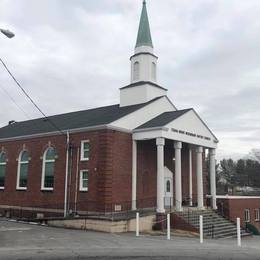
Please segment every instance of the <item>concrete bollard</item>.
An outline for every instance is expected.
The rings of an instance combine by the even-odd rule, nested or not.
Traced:
[[[170,226],[170,214],[167,214],[167,240],[170,240],[171,239]]]
[[[241,247],[241,231],[240,222],[240,218],[237,218],[237,243],[238,247]]]
[[[136,215],[136,236],[139,237],[139,212],[137,212]]]
[[[204,216],[200,215],[200,242],[202,245],[203,241],[203,217]]]

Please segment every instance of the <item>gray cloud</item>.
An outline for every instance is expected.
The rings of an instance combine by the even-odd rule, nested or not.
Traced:
[[[159,83],[169,89],[169,96],[179,108],[194,107],[220,140],[219,156],[245,154],[252,148],[260,147],[259,135],[260,123],[260,85],[260,24],[259,20],[260,4],[259,0],[246,1],[242,0],[174,0],[152,1],[148,1],[148,7],[155,51],[159,58]],[[0,27],[10,28],[16,33],[16,37],[10,40],[0,36],[0,54],[26,89],[48,115],[116,103],[119,99],[119,88],[129,83],[130,73],[129,58],[132,54],[137,32],[141,5],[140,0],[100,0],[96,1],[40,0],[0,0]],[[25,120],[26,116],[13,104],[1,87],[8,91],[22,108],[32,117],[38,117],[39,115],[16,87],[1,66],[0,69],[0,125],[5,125],[10,119]]]

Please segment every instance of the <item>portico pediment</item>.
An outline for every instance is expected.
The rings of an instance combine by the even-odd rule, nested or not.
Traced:
[[[158,137],[162,137],[174,140],[201,146],[212,148],[216,148],[218,141],[216,137],[208,127],[197,114],[194,109],[187,109],[185,110],[180,110],[169,112],[164,113],[140,126],[134,130],[134,139],[140,140],[143,139],[149,139]]]

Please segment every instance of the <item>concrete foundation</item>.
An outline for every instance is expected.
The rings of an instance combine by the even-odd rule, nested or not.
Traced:
[[[113,233],[134,232],[136,229],[136,219],[122,220],[119,221],[105,220],[87,218],[85,219],[77,219],[55,220],[49,220],[48,219],[47,224],[51,226],[69,228],[87,230],[99,231],[104,232]],[[140,217],[140,232],[147,232],[152,230],[153,225],[156,218],[155,215],[152,215],[148,216]]]

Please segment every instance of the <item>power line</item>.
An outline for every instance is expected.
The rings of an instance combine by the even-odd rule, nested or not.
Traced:
[[[2,90],[12,101],[23,113],[28,119],[32,119],[30,117],[25,111],[15,100],[8,92],[4,87],[0,85],[0,87]]]
[[[1,58],[0,59],[0,60],[6,70],[11,77],[19,88],[20,88],[25,95],[36,108],[50,124],[60,132],[61,134],[66,135],[54,122],[47,117],[47,116],[39,107],[33,100],[26,91],[21,85],[11,72],[8,68],[7,66]]]

